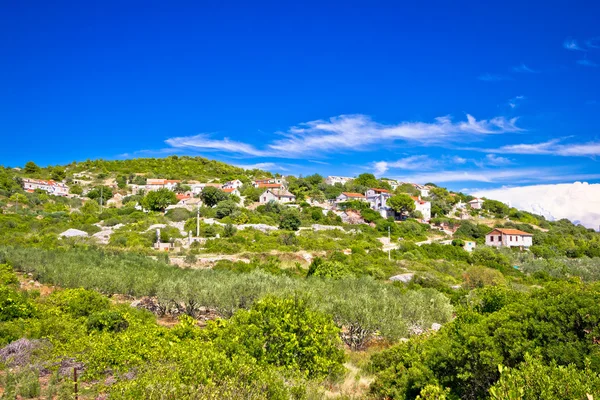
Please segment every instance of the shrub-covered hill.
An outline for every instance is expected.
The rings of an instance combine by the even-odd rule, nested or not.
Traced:
[[[136,174],[146,178],[158,178],[188,180],[217,180],[226,181],[232,179],[246,180],[256,177],[270,177],[271,173],[256,169],[248,170],[221,162],[200,157],[180,156],[170,156],[165,158],[136,158],[124,160],[87,160],[83,162],[75,162],[62,166],[50,166],[42,168],[30,161],[19,171],[12,168],[2,168],[0,179],[0,184],[8,178],[17,177],[28,177],[46,179],[62,180],[77,176],[93,178],[104,178],[125,176],[131,181]]]

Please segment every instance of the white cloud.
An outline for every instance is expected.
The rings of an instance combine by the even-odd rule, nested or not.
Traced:
[[[522,182],[541,180],[545,179],[540,173],[539,169],[528,169],[507,169],[503,170],[487,169],[447,171],[443,171],[419,174],[408,177],[403,179],[413,182],[418,182],[422,183],[429,182],[437,183],[460,182],[504,183],[519,181]]]
[[[253,146],[242,142],[232,141],[227,138],[220,140],[211,139],[208,134],[199,134],[194,136],[169,138],[165,141],[167,144],[175,148],[184,148],[202,150],[224,151],[234,153],[243,154],[260,157],[268,155],[268,152],[257,149]]]
[[[587,157],[600,156],[600,142],[591,142],[579,144],[559,144],[560,140],[555,139],[546,142],[531,144],[519,144],[503,146],[496,149],[479,149],[483,151],[506,154],[518,154],[541,155],[574,156]]]
[[[497,156],[494,154],[487,154],[485,159],[485,163],[488,165],[495,166],[503,166],[508,165],[512,163],[508,158]]]
[[[388,144],[398,141],[410,141],[425,145],[440,144],[455,140],[464,140],[467,133],[473,136],[523,131],[516,124],[517,118],[496,117],[488,120],[478,120],[468,113],[465,121],[453,122],[450,116],[439,117],[432,122],[404,122],[397,124],[385,124],[376,122],[366,115],[343,115],[325,120],[311,121],[291,128],[285,133],[280,133],[285,137],[267,144],[266,148],[260,149],[250,144],[228,139],[212,139],[207,133],[186,137],[176,137],[165,140],[167,144],[177,149],[219,151],[257,157],[297,158],[324,153],[337,153],[345,151],[361,151],[368,150],[374,146]]]
[[[408,157],[391,162],[381,161],[373,163],[373,170],[375,175],[380,176],[382,175],[390,169],[413,170],[423,170],[430,169],[439,163],[438,162],[429,158],[428,156],[424,155],[419,155],[415,156]]]
[[[513,109],[520,105],[521,102],[526,99],[526,97],[522,95],[518,95],[520,96],[516,96],[513,98],[509,99],[508,103],[509,107],[510,107]]]
[[[274,163],[270,162],[260,162],[262,163],[248,164],[233,164],[237,167],[242,168],[248,170],[257,169],[266,170],[273,169],[286,170],[286,169]]]
[[[523,63],[518,66],[512,68],[513,72],[520,73],[537,73],[540,71],[533,70]]]
[[[476,78],[479,80],[490,82],[494,82],[512,80],[512,78],[508,76],[495,74],[486,73],[479,76]]]
[[[582,59],[575,61],[580,65],[590,67],[597,67],[598,65],[598,64],[586,58],[587,59]]]
[[[466,133],[477,135],[495,134],[522,131],[516,125],[517,118],[507,119],[503,117],[498,117],[487,120],[477,120],[467,113],[467,121],[453,122],[449,116],[436,118],[434,122],[429,123],[421,122],[404,122],[392,125],[379,123],[364,115],[344,115],[326,120],[312,121],[290,129],[286,135],[285,139],[277,140],[268,146],[273,152],[283,157],[297,157],[306,153],[323,152],[339,152],[347,150],[358,151],[367,150],[370,146],[393,142],[397,140],[417,142],[421,144],[438,144],[457,139]]]
[[[520,184],[548,182],[563,182],[567,181],[599,179],[600,174],[573,174],[564,168],[520,168],[500,169],[481,168],[470,170],[445,170],[418,174],[407,177],[398,177],[398,179],[421,183],[429,182],[438,183],[461,182],[474,182],[504,184]]]
[[[568,50],[575,51],[584,51],[586,50],[581,47],[580,47],[576,40],[572,39],[566,39],[563,43],[563,47]]]
[[[465,164],[467,161],[468,160],[459,156],[455,156],[451,159],[453,163],[463,165],[461,164]]]
[[[591,184],[577,182],[565,184],[541,185],[495,189],[475,191],[472,195],[490,198],[508,203],[512,206],[520,209],[542,215],[550,219],[559,219],[566,218],[574,222],[579,222],[587,227],[597,229],[600,224],[600,184]]]

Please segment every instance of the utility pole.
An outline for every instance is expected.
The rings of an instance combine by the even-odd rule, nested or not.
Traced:
[[[197,206],[197,220],[196,233],[196,237],[199,237],[199,225],[200,219],[199,206]]]

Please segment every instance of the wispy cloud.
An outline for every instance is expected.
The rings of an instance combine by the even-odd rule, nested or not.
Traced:
[[[482,149],[470,148],[474,150],[504,154],[542,155],[568,156],[575,157],[591,157],[600,156],[600,142],[575,143],[565,144],[561,144],[559,139],[554,139],[549,141],[530,144],[516,144],[503,146],[495,149]]]
[[[494,154],[487,154],[485,158],[485,162],[487,165],[494,166],[504,166],[508,165],[512,163],[509,159],[504,157],[498,156]]]
[[[513,98],[509,99],[508,103],[509,107],[513,109],[520,105],[521,102],[526,99],[526,97],[522,95],[518,95],[520,96],[516,96]]]
[[[278,132],[283,138],[272,141],[263,148],[258,148],[250,144],[228,139],[214,139],[206,134],[184,137],[176,137],[166,140],[167,144],[177,149],[226,152],[253,157],[302,158],[309,154],[314,157],[327,153],[339,153],[347,151],[370,151],[375,145],[392,144],[397,141],[410,142],[423,146],[446,144],[451,141],[472,140],[478,136],[516,132],[524,130],[516,126],[517,118],[496,117],[488,120],[478,120],[467,113],[466,120],[454,122],[450,116],[436,118],[433,122],[404,122],[397,124],[385,124],[374,121],[367,115],[343,115],[325,120],[311,121],[291,128],[286,132]]]
[[[563,43],[563,47],[568,50],[573,51],[585,51],[585,49],[579,46],[578,42],[574,39],[567,38]]]
[[[416,155],[389,162],[385,161],[373,162],[373,168],[374,174],[380,176],[391,169],[410,170],[428,170],[439,164],[439,162],[430,158],[426,155]]]
[[[541,182],[572,182],[576,180],[596,179],[600,178],[600,174],[584,174],[572,173],[562,168],[513,168],[509,169],[484,169],[452,171],[439,171],[408,176],[397,177],[407,181],[422,183],[431,182],[437,183],[462,182],[474,182],[504,184],[521,184]]]
[[[596,49],[600,48],[600,37],[596,37],[586,40],[586,45],[588,48],[592,48]]]
[[[326,120],[312,121],[292,128],[285,134],[286,138],[274,142],[269,145],[270,149],[280,155],[290,157],[296,157],[308,153],[355,151],[369,150],[374,145],[380,145],[397,141],[413,142],[423,145],[439,144],[458,139],[464,139],[464,134],[470,134],[476,136],[522,131],[516,124],[517,118],[496,117],[489,120],[479,120],[468,114],[466,121],[453,122],[449,116],[436,118],[434,122],[404,122],[392,125],[379,123],[364,115],[344,115]]]
[[[260,157],[269,155],[269,152],[257,149],[253,146],[242,142],[232,141],[227,138],[220,140],[211,139],[208,134],[197,134],[199,135],[184,137],[176,137],[168,139],[165,142],[169,145],[175,148],[183,148],[199,150],[208,150],[228,152]]]
[[[492,82],[505,81],[511,80],[513,79],[509,76],[496,74],[485,73],[485,74],[480,75],[476,78],[479,80],[488,82]]]
[[[237,167],[242,168],[248,170],[256,169],[263,170],[275,170],[288,171],[288,168],[282,166],[278,164],[271,162],[259,162],[261,163],[247,164],[233,164]]]
[[[458,156],[455,156],[451,158],[451,160],[454,164],[458,164],[460,165],[465,164],[468,160],[462,157]]]
[[[577,64],[588,67],[598,67],[598,64],[586,58],[584,59],[576,60]]]
[[[539,71],[532,69],[523,63],[518,66],[513,67],[512,70],[513,72],[520,73],[539,73]]]

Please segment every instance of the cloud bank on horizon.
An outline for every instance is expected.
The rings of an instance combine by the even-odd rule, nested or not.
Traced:
[[[585,182],[577,182],[569,184],[537,185],[474,191],[472,195],[498,200],[522,210],[541,215],[550,220],[557,220],[565,218],[593,229],[598,230],[600,226],[600,184],[589,184]]]

